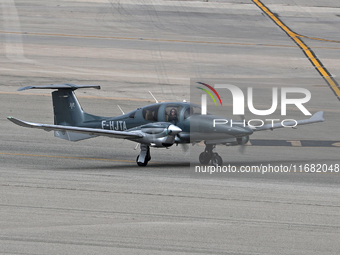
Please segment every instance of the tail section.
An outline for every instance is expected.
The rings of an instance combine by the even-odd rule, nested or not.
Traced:
[[[102,117],[89,114],[84,112],[75,95],[74,90],[81,88],[93,88],[100,89],[100,86],[94,85],[85,85],[63,84],[58,85],[34,86],[30,86],[24,87],[19,89],[19,91],[30,89],[56,89],[52,93],[53,106],[54,114],[54,125],[73,126],[82,127],[86,126],[87,127],[99,128],[98,126],[102,118]],[[72,141],[76,141],[94,137],[86,134],[82,134],[74,133],[67,131],[63,132],[55,131],[55,136],[64,139]]]
[[[81,107],[73,91],[69,89],[59,89],[59,90],[52,92],[53,107],[54,113],[54,124],[56,125],[73,126],[77,126],[81,125],[85,120],[85,113]]]

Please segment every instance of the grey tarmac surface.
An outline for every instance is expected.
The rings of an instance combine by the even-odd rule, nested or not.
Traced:
[[[83,0],[65,1],[3,0],[0,6],[0,110],[0,254],[338,254],[340,249],[340,174],[335,172],[243,173],[238,171],[244,166],[325,164],[329,167],[340,163],[339,100],[303,53],[290,38],[251,1],[149,1]],[[77,94],[84,109],[93,114],[112,116],[120,114],[117,104],[126,112],[153,102],[149,90],[161,101],[190,100],[190,79],[223,79],[246,86],[251,83],[255,89],[257,107],[268,107],[271,87],[287,86],[308,88],[313,96],[307,107],[312,113],[324,110],[326,122],[299,128],[256,133],[242,155],[236,147],[218,147],[217,151],[223,157],[225,166],[236,166],[237,172],[220,174],[194,173],[199,153],[205,148],[201,145],[191,146],[189,154],[174,146],[169,149],[152,149],[152,160],[146,168],[137,167],[135,161],[138,153],[131,142],[112,139],[99,138],[73,143],[54,138],[51,133],[17,127],[5,118],[10,115],[31,122],[54,123],[50,91],[16,91],[20,86],[64,83],[101,84],[102,90],[78,90]],[[294,32],[310,38],[302,38],[337,81],[340,74],[339,28],[340,5],[338,1],[293,0],[289,1],[263,0],[264,4]],[[295,107],[288,107],[289,116],[298,119],[305,118]],[[247,119],[254,117],[246,112]]]

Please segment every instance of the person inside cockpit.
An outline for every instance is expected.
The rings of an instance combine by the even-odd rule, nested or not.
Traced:
[[[177,114],[177,110],[174,108],[173,107],[170,111],[170,116],[169,114],[168,121],[171,122],[176,123],[178,120]]]

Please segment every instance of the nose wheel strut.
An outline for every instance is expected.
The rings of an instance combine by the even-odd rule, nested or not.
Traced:
[[[212,144],[206,144],[205,150],[199,156],[199,162],[204,165],[208,165],[209,163],[209,162],[214,166],[221,166],[223,163],[223,161],[221,157],[215,151],[216,145]]]

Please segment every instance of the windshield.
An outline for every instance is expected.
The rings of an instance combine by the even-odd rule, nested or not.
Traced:
[[[197,106],[192,106],[188,107],[185,111],[184,115],[184,119],[185,119],[193,115],[201,115],[201,107]]]

